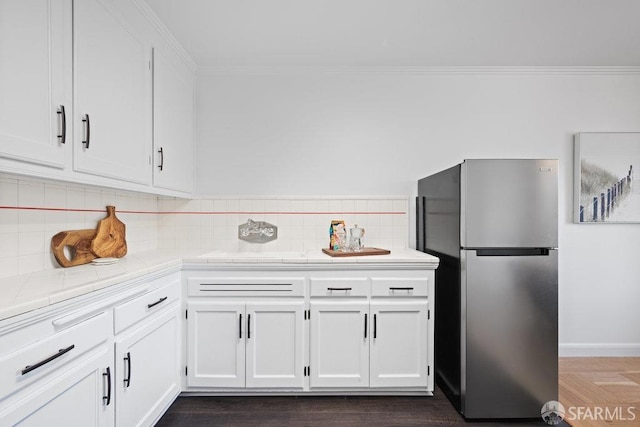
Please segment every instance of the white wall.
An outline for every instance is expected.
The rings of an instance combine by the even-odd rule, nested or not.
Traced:
[[[222,196],[334,195],[339,196],[415,196],[417,179],[471,157],[544,157],[560,159],[560,332],[561,354],[631,354],[640,355],[640,314],[636,304],[640,299],[639,225],[572,225],[573,134],[580,131],[640,131],[640,70],[636,68],[493,68],[415,69],[301,69],[205,70],[199,75],[197,107],[198,193],[203,195]]]

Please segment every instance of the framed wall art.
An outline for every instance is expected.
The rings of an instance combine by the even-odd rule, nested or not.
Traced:
[[[574,223],[640,223],[640,170],[640,133],[599,133],[577,133],[574,139]]]

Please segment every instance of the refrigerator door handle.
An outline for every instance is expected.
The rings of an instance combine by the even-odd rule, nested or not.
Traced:
[[[481,256],[549,256],[549,248],[498,248],[494,249],[476,249],[476,255],[480,257]]]

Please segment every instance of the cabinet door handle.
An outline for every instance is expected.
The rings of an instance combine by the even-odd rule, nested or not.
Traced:
[[[251,337],[251,331],[250,327],[251,323],[251,317],[249,313],[247,323],[247,339],[250,339]]]
[[[66,353],[74,349],[75,345],[72,345],[68,347],[61,349],[56,353],[54,355],[50,356],[43,360],[32,365],[28,365],[21,371],[21,375],[24,375],[50,362],[60,357]]]
[[[350,287],[342,287],[338,288],[334,287],[328,287],[327,290],[332,291],[350,291],[353,289]]]
[[[124,358],[125,363],[126,361],[127,369],[127,375],[125,379],[123,380],[125,385],[128,388],[130,386],[131,372],[131,359],[130,352],[127,352],[127,354]]]
[[[106,372],[102,374],[104,376],[103,377],[107,376],[107,395],[103,397],[103,401],[106,401],[104,406],[109,406],[111,399],[111,378],[110,367],[106,367]]]
[[[411,287],[390,287],[389,289],[392,291],[398,290],[402,290],[411,291],[415,288]]]
[[[367,313],[365,313],[364,318],[364,337],[366,340],[367,336]]]
[[[85,136],[84,141],[83,139],[82,144],[85,144],[85,148],[89,150],[90,144],[90,119],[89,114],[85,114],[82,120],[84,124]]]
[[[158,149],[158,153],[160,154],[160,163],[158,166],[159,170],[162,171],[163,169],[164,162],[164,158],[163,147],[160,147],[159,151]]]
[[[240,314],[239,317],[239,337],[241,340],[242,336],[242,314]]]
[[[60,105],[59,109],[57,111],[57,115],[61,116],[60,131],[57,136],[57,138],[61,140],[60,141],[61,145],[66,143],[66,114],[64,105]]]
[[[160,298],[159,300],[153,303],[147,305],[148,309],[149,309],[165,301],[168,297],[165,296],[165,297]]]
[[[375,313],[373,316],[374,323],[373,326],[373,338],[376,339],[377,337],[377,318]]]

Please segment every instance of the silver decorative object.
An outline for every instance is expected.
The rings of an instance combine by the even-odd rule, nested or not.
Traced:
[[[248,218],[247,223],[238,226],[238,238],[241,240],[252,243],[266,243],[277,239],[277,226],[268,223],[264,221],[254,221]]]

